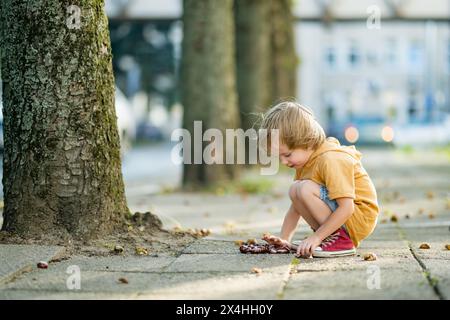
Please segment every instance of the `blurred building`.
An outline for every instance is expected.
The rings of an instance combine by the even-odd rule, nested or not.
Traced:
[[[329,134],[342,137],[346,127],[352,126],[359,129],[360,135],[366,128],[365,140],[381,140],[381,131],[387,126],[395,127],[399,137],[412,126],[424,138],[421,130],[435,136],[437,129],[443,141],[450,138],[450,1],[446,0],[423,1],[419,0],[401,1],[347,0],[331,1],[301,0],[294,10],[298,19],[296,26],[297,46],[301,64],[299,71],[299,101],[314,108],[319,119],[327,128]]]
[[[329,135],[344,138],[345,130],[351,126],[349,142],[355,142],[355,131],[361,141],[390,141],[393,129],[398,142],[405,131],[411,136],[412,131],[422,139],[440,137],[441,142],[450,141],[450,0],[300,0],[294,2],[296,45],[300,62],[297,100],[313,109]],[[167,97],[168,91],[175,95],[173,81],[177,75],[177,66],[181,53],[182,26],[180,21],[182,14],[182,0],[119,0],[106,2],[107,13],[110,19],[113,50],[120,47],[120,37],[126,39],[126,30],[141,25],[133,32],[142,34],[141,38],[133,38],[132,45],[125,42],[121,46],[126,49],[114,57],[124,60],[117,65],[119,84],[130,99],[142,88],[142,82],[151,83],[151,88],[146,88],[148,109],[154,104],[167,106],[176,101]],[[148,64],[152,60],[164,65],[170,59],[174,64],[153,74],[150,81],[143,76],[142,61],[137,63],[139,54],[144,58],[146,52]],[[148,50],[155,55],[149,59]],[[164,56],[156,59],[158,52]]]

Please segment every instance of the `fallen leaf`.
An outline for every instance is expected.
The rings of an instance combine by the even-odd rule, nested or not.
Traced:
[[[435,195],[434,194],[432,191],[428,191],[426,194],[427,198],[429,199],[433,199]]]
[[[118,245],[116,245],[113,250],[115,252],[113,253],[119,254],[124,252],[124,248],[122,246]]]
[[[435,216],[433,212],[430,212],[428,216],[430,220],[431,219],[434,219],[435,217]]]
[[[48,263],[44,261],[41,261],[37,263],[37,267],[41,269],[47,269],[48,267]]]
[[[119,278],[118,281],[123,284],[128,284],[129,283],[127,279],[125,278]]]
[[[394,214],[393,214],[390,219],[392,222],[398,222],[398,217]]]
[[[139,255],[148,255],[148,250],[146,248],[140,247],[136,247],[135,250],[136,254]]]
[[[261,268],[257,268],[255,267],[251,269],[252,274],[253,273],[260,274],[262,273],[262,269]]]
[[[377,257],[375,253],[368,252],[370,253],[365,253],[363,257],[365,261],[373,261],[377,260]]]
[[[200,232],[203,237],[209,236],[211,234],[211,230],[209,229],[201,229]]]
[[[418,247],[421,249],[430,249],[430,245],[427,243],[423,243]]]
[[[247,244],[257,244],[257,240],[253,238],[254,239],[249,239],[247,240]]]
[[[450,250],[450,244],[446,244],[445,247],[447,250]]]

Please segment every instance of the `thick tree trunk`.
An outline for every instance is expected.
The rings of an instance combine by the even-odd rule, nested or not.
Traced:
[[[120,149],[114,105],[114,84],[108,24],[104,11],[104,3],[100,0],[73,0],[69,1],[49,0],[2,0],[0,16],[0,29],[4,108],[4,131],[5,141],[3,182],[5,203],[3,229],[28,238],[38,238],[44,235],[59,237],[70,236],[77,239],[90,239],[112,232],[123,220],[128,211],[125,198],[121,169]],[[81,11],[78,16],[77,6]]]
[[[298,60],[295,49],[294,28],[294,19],[292,13],[292,0],[278,0],[272,1],[271,22],[272,33],[271,38],[272,48],[271,52],[272,56],[271,60],[272,64],[271,73],[272,77],[272,101],[277,101],[281,99],[292,98],[296,97],[297,79],[297,70]]]
[[[233,0],[184,0],[184,23],[183,54],[181,66],[181,77],[182,101],[184,108],[183,127],[190,131],[193,141],[194,137],[194,121],[202,121],[203,132],[209,128],[216,128],[222,131],[223,136],[225,139],[225,130],[239,127],[236,89],[235,70],[235,47],[233,11]],[[209,165],[203,164],[184,164],[183,185],[207,185],[226,180],[232,179],[237,176],[238,169],[236,165],[216,164]],[[192,161],[194,158],[194,152],[192,152]],[[208,145],[209,141],[202,145]]]
[[[271,104],[271,78],[270,74],[271,62],[270,21],[271,0],[235,0],[236,41],[237,61],[237,77],[239,104],[242,128],[246,130],[253,127],[257,118],[254,113],[264,112],[267,107]]]

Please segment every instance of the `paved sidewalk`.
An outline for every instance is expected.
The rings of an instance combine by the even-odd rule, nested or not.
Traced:
[[[0,299],[350,299],[450,299],[450,251],[445,249],[445,245],[450,243],[450,174],[449,159],[437,154],[404,154],[392,151],[368,150],[364,152],[363,163],[376,184],[383,210],[376,232],[359,247],[357,256],[331,259],[296,259],[290,254],[268,255],[241,255],[233,241],[239,239],[260,238],[263,232],[278,233],[285,212],[289,205],[287,191],[293,175],[284,171],[277,176],[274,190],[268,194],[251,196],[175,193],[143,196],[130,203],[132,210],[139,211],[150,210],[160,215],[167,228],[178,226],[185,228],[210,228],[212,235],[179,248],[175,255],[151,253],[147,256],[121,256],[99,257],[74,256],[67,260],[57,260],[64,248],[50,247],[0,245]],[[69,289],[72,277],[69,266],[78,266],[81,272],[80,289]],[[53,256],[58,262],[51,262],[48,269],[37,269],[36,264],[40,259],[49,261]],[[300,239],[310,233],[310,229],[302,224],[295,237]],[[376,253],[377,261],[364,261],[361,255],[367,252]],[[419,249],[422,243],[428,243],[431,249]],[[251,273],[254,267],[262,269],[262,273]]]

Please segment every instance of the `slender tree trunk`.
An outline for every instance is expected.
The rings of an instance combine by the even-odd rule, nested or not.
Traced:
[[[224,138],[224,150],[225,148],[225,130],[239,127],[235,73],[235,47],[233,11],[233,0],[184,0],[184,23],[183,52],[181,67],[182,103],[184,107],[183,125],[190,133],[194,142],[194,121],[202,121],[203,133],[209,128],[215,128],[221,130]],[[235,178],[239,169],[236,165],[216,164],[208,165],[204,163],[200,164],[184,164],[183,182],[185,186],[206,185]],[[192,152],[192,162],[194,159],[194,152]],[[203,145],[208,145],[209,141]]]
[[[70,236],[74,238],[87,240],[112,232],[123,220],[128,211],[125,198],[121,169],[120,149],[114,105],[114,83],[108,24],[102,0],[73,0],[69,1],[49,0],[2,0],[0,16],[1,61],[3,81],[5,150],[3,183],[5,200],[3,229],[27,238],[39,238],[44,235],[58,237]]]
[[[242,128],[246,130],[253,127],[257,118],[254,113],[264,112],[271,102],[271,78],[270,74],[271,62],[271,44],[270,40],[271,30],[270,20],[271,0],[235,0],[235,6],[237,65],[237,77],[239,104]]]
[[[294,19],[292,13],[292,0],[276,0],[272,1],[271,22],[271,38],[272,48],[271,52],[272,56],[271,60],[272,64],[271,72],[272,78],[272,101],[277,101],[281,99],[292,98],[296,96],[297,82],[297,70],[298,60],[295,49],[294,28]]]

